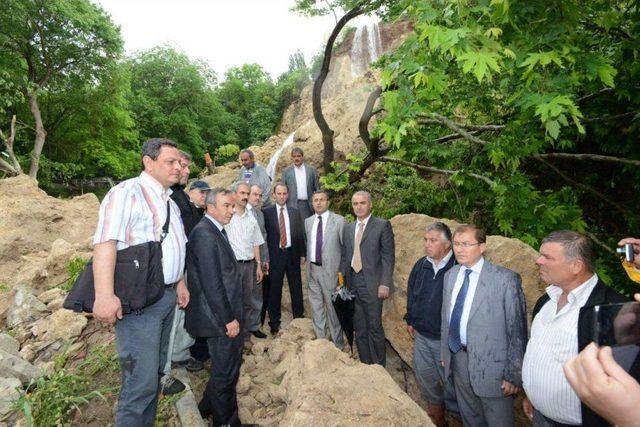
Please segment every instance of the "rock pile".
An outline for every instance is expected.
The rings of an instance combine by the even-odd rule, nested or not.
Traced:
[[[238,386],[240,416],[243,421],[268,426],[361,426],[383,426],[432,425],[425,412],[401,390],[384,368],[376,365],[364,365],[338,349],[327,340],[314,340],[311,319],[295,319],[271,342],[255,342],[249,355],[245,357]]]

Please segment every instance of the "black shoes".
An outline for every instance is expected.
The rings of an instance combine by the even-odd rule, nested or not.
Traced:
[[[192,372],[196,372],[202,370],[204,366],[203,362],[192,357],[184,361],[176,361],[172,362],[172,368],[180,367],[184,368],[188,371]]]
[[[278,327],[272,327],[271,326],[270,331],[273,336],[277,335],[278,331],[279,333],[280,328]]]
[[[185,385],[179,380],[175,378],[170,375],[163,375],[160,381],[161,390],[162,394],[166,396],[169,395],[173,395],[181,392],[185,389]]]
[[[267,335],[261,331],[259,330],[255,330],[257,331],[250,331],[250,332],[254,337],[262,339],[267,338]]]

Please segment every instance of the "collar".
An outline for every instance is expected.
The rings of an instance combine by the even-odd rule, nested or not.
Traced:
[[[481,257],[474,265],[470,267],[470,268],[463,265],[462,264],[461,271],[467,270],[470,270],[476,273],[480,274],[484,264],[484,257]]]
[[[283,207],[284,209],[284,211],[288,213],[286,202],[284,205],[280,205],[276,203],[273,205],[275,205],[277,213],[279,214],[280,211]]]
[[[364,225],[364,227],[365,229],[367,225],[372,215],[373,214],[369,214],[364,220],[360,221],[360,220],[356,218],[356,229],[359,223],[363,223]]]
[[[581,301],[585,302],[598,282],[598,276],[594,273],[591,277],[570,292],[567,297],[567,301],[570,303],[574,303],[576,301]],[[558,300],[563,291],[559,286],[551,284],[545,290],[552,301],[557,303]]]
[[[236,216],[240,218],[243,218],[249,215],[249,207],[248,209],[249,204],[248,203],[246,208],[245,206],[245,209],[244,214],[240,215],[237,211],[234,211],[234,216]]]
[[[453,256],[453,252],[451,249],[440,262],[437,266],[436,264],[435,266],[434,259],[428,256],[427,255],[427,260],[436,268],[443,266],[446,266],[452,257]]]
[[[140,182],[144,185],[148,187],[158,195],[165,198],[172,194],[172,190],[168,188],[165,189],[158,181],[149,174],[143,170],[139,176]]]
[[[315,219],[319,218],[318,217],[318,216],[322,217],[324,222],[326,223],[327,220],[329,215],[329,210],[326,210],[323,214],[319,215],[318,214],[314,214]]]
[[[305,166],[304,162],[299,166],[297,166],[293,165],[295,169],[300,170],[305,170]]]
[[[221,225],[218,221],[208,214],[205,214],[205,217],[209,219],[217,228],[221,233],[223,229],[222,223]]]

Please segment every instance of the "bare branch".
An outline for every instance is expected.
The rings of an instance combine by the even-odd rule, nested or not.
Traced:
[[[595,243],[603,249],[608,252],[612,254],[617,256],[616,251],[604,243],[592,233],[588,231],[583,232]]]
[[[489,143],[477,137],[466,130],[453,121],[443,116],[436,113],[431,113],[435,120],[446,126],[450,129],[464,137],[466,139],[470,141],[484,146]],[[477,128],[472,130],[478,130]]]
[[[600,95],[613,91],[613,88],[608,87],[600,90],[596,92],[589,94],[577,99],[577,103],[580,103],[585,102],[594,98]]]
[[[381,94],[382,90],[380,86],[377,86],[370,94],[368,98],[363,112],[359,121],[359,134],[371,154],[375,157],[377,154],[379,143],[379,139],[371,140],[370,134],[368,128],[371,119],[373,115],[372,111]]]
[[[535,158],[539,161],[544,164],[551,169],[564,180],[570,184],[585,191],[609,204],[620,212],[625,216],[631,214],[631,213],[622,206],[617,203],[598,191],[593,188],[582,183],[576,181],[571,178],[562,172],[562,171],[552,164],[540,158]]]
[[[379,161],[399,164],[419,170],[431,173],[448,175],[452,175],[460,172],[468,176],[484,182],[490,186],[494,186],[494,181],[485,176],[473,173],[461,172],[461,171],[441,169],[417,164],[402,160],[384,156],[378,159]]]
[[[608,115],[597,117],[588,117],[581,120],[586,123],[610,121],[622,119],[636,115],[640,113],[639,111],[632,111],[628,112],[615,115]]]
[[[535,155],[531,157],[539,160],[542,159],[555,159],[578,160],[586,160],[606,162],[621,164],[626,164],[640,167],[640,161],[631,159],[585,153],[576,154],[568,153],[544,153],[542,154]]]
[[[14,175],[22,174],[22,169],[16,157],[14,152],[13,147],[15,141],[16,131],[16,115],[13,115],[10,125],[10,133],[8,137],[0,130],[0,138],[6,146],[6,150],[9,157],[11,164],[1,159],[4,163],[2,169]]]

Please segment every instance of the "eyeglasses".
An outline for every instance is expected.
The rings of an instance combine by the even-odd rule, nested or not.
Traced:
[[[453,245],[455,247],[469,248],[475,246],[482,244],[479,242],[474,243],[464,242],[455,242],[454,240]]]

